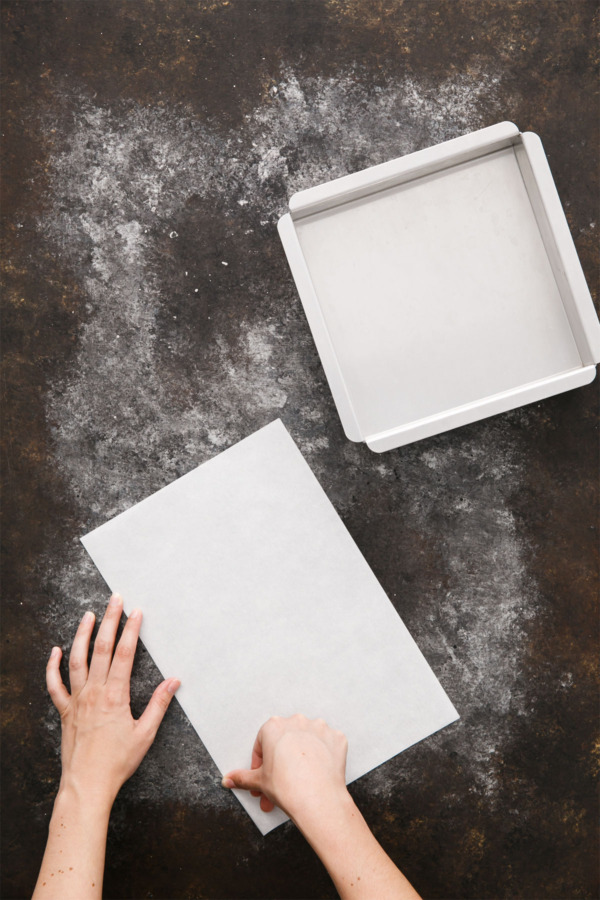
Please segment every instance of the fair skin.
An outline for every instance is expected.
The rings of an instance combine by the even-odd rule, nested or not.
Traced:
[[[117,630],[122,611],[121,597],[113,595],[99,629],[89,669],[87,662],[95,617],[90,612],[84,616],[73,642],[69,664],[71,694],[63,684],[59,670],[61,648],[54,648],[47,665],[47,687],[62,720],[62,776],[49,828],[48,842],[32,900],[97,900],[101,899],[107,831],[111,807],[121,786],[134,773],[149,748],[180,681],[171,677],[158,686],[140,719],[132,718],[129,699],[130,676],[142,618],[140,610],[133,610],[114,651]],[[248,789],[260,799],[261,808],[268,813],[277,805],[289,815],[324,863],[342,900],[420,900],[416,892],[377,842],[345,787],[347,741],[343,734],[328,727],[324,721],[298,715],[287,718],[274,717],[262,726],[255,741],[250,769],[230,772],[223,779],[223,787]]]
[[[347,741],[342,732],[331,729],[322,719],[310,720],[300,714],[288,718],[273,717],[261,727],[255,742],[250,769],[230,771],[222,780],[226,788],[242,788],[261,798],[260,805],[267,813],[277,805],[288,814],[313,848],[327,869],[342,900],[419,900],[419,896],[376,840],[346,788],[345,777]]]
[[[62,729],[61,755],[62,769],[61,780],[50,823],[47,846],[33,896],[35,900],[101,900],[106,840],[110,812],[115,798],[122,785],[135,771],[151,745],[168,706],[180,683],[176,678],[167,679],[158,686],[139,720],[132,718],[129,698],[130,678],[142,617],[139,609],[131,612],[113,656],[116,634],[122,611],[122,599],[113,594],[98,632],[91,661],[88,669],[88,653],[95,619],[92,613],[86,613],[75,635],[69,661],[71,693],[64,686],[59,670],[62,651],[55,646],[48,662],[46,673],[48,692],[61,717]]]

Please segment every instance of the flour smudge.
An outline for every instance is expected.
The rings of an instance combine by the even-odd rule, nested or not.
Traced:
[[[503,117],[498,98],[499,77],[483,74],[457,75],[435,84],[406,77],[368,90],[351,69],[333,78],[301,78],[286,69],[239,128],[223,134],[180,108],[144,107],[128,100],[105,109],[86,96],[64,96],[65,109],[77,108],[76,117],[46,123],[58,134],[49,164],[51,204],[39,227],[41,241],[72,272],[87,300],[76,356],[47,396],[47,413],[56,464],[79,516],[82,535],[280,415],[342,516],[349,518],[366,498],[365,478],[387,492],[405,522],[440,547],[444,584],[422,574],[419,615],[406,613],[412,632],[462,714],[460,726],[425,743],[436,753],[450,741],[471,765],[474,789],[492,798],[497,787],[492,759],[509,734],[508,716],[524,708],[518,683],[525,625],[536,609],[536,593],[526,571],[527,550],[510,511],[510,495],[518,488],[522,465],[517,444],[506,435],[510,417],[494,421],[471,442],[447,435],[382,457],[343,439],[329,392],[279,246],[275,225],[293,192],[458,135]],[[136,796],[180,798],[224,806],[232,801],[218,786],[218,774],[183,715],[171,717],[135,783]],[[101,611],[105,596],[94,568],[77,541],[75,535],[68,565],[55,566],[51,554],[43,561],[50,591],[58,599],[47,607],[48,622],[72,633],[85,605]],[[133,702],[139,712],[158,674],[144,650],[136,663]],[[368,777],[371,789],[385,794],[391,781],[377,772]],[[160,763],[165,753],[179,764],[167,770]],[[58,729],[50,716],[51,738],[58,750]],[[404,599],[393,598],[402,615]]]

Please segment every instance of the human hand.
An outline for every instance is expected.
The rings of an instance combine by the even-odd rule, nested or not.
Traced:
[[[142,619],[141,610],[133,610],[127,621],[113,656],[115,638],[122,611],[122,599],[117,595],[112,595],[98,632],[89,669],[87,662],[91,635],[95,618],[92,612],[85,613],[74,638],[69,661],[71,695],[63,684],[59,669],[62,652],[57,646],[53,649],[47,665],[46,677],[49,694],[61,717],[62,725],[61,757],[62,761],[61,789],[74,790],[80,798],[111,807],[121,786],[135,771],[151,745],[173,695],[181,683],[175,678],[166,679],[157,687],[141,717],[136,721],[132,716],[130,706],[130,677]]]
[[[300,714],[288,718],[273,717],[261,727],[254,745],[250,770],[233,770],[225,775],[222,782],[224,787],[246,789],[261,797],[260,807],[268,813],[276,804],[290,816],[324,863],[342,900],[419,900],[419,896],[378,843],[354,802],[345,785],[347,741],[342,732],[331,729],[322,719],[310,720]]]
[[[321,808],[329,802],[335,803],[346,796],[345,773],[347,749],[347,740],[342,732],[333,730],[321,719],[310,720],[301,714],[288,718],[272,717],[260,728],[254,745],[250,770],[236,770],[226,774],[222,782],[224,787],[248,789],[253,795],[261,797],[260,805],[264,812],[270,812],[276,804],[295,820],[306,811]]]

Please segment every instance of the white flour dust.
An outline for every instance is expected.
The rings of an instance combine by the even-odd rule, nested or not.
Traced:
[[[405,618],[421,649],[457,707],[462,721],[430,739],[427,747],[467,758],[472,791],[483,793],[489,803],[495,802],[499,785],[495,757],[510,738],[514,726],[529,710],[521,663],[527,648],[527,623],[540,612],[541,605],[536,582],[527,571],[528,546],[509,507],[523,480],[523,462],[511,422],[524,414],[519,409],[509,417],[499,417],[489,422],[476,443],[442,434],[423,451],[417,443],[406,450],[400,462],[391,457],[380,464],[378,475],[399,484],[404,522],[439,559],[435,576],[419,577],[420,559],[405,559],[409,587],[416,572],[418,602]],[[423,762],[419,751],[410,763],[398,757],[397,769],[418,783]],[[388,796],[394,787],[384,772],[375,772],[371,777],[370,789]]]
[[[487,445],[458,449],[445,437],[423,454],[418,447],[382,458],[351,444],[331,446],[332,404],[291,284],[266,265],[267,255],[282,257],[274,226],[293,192],[489,124],[490,110],[503,118],[498,99],[498,77],[461,74],[436,85],[405,78],[368,90],[351,70],[334,78],[302,78],[287,70],[239,129],[221,135],[180,110],[124,103],[111,109],[98,107],[87,97],[64,96],[76,116],[52,124],[59,134],[49,167],[51,202],[39,229],[43,246],[59,256],[79,283],[88,303],[75,359],[47,395],[47,416],[53,439],[55,463],[79,515],[83,534],[278,416],[282,416],[340,512],[351,507],[362,473],[390,486],[390,496],[416,529],[443,543],[448,589],[431,582],[417,639],[467,721],[471,710],[479,709],[484,682],[491,714],[484,721],[504,722],[507,711],[518,705],[519,637],[534,602],[524,566],[524,550],[507,504],[520,472],[515,450],[492,434]],[[162,736],[173,758],[178,740],[186,750],[176,771],[158,773],[156,756],[144,764],[151,795],[200,797],[222,804],[215,772],[199,776],[198,746],[188,726]],[[63,599],[47,615],[75,624],[89,598],[94,569],[76,540],[66,564],[45,560],[52,591]],[[478,788],[490,792],[489,759],[503,738],[505,725],[479,732],[474,728],[456,744],[471,758]],[[186,214],[198,204],[209,203],[214,222],[222,220],[225,239],[185,230]],[[183,298],[184,312],[202,308],[194,329],[176,329],[181,314],[169,308],[175,294]],[[187,254],[171,285],[160,279],[163,259],[175,260],[185,242]],[[143,657],[138,671],[143,691],[156,676],[149,658]],[[91,603],[99,611],[102,601],[99,588]],[[462,484],[456,472],[471,465]],[[236,315],[226,320],[228,303]]]

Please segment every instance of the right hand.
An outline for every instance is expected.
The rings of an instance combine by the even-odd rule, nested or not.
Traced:
[[[261,796],[260,806],[263,811],[270,812],[276,804],[294,820],[306,810],[321,807],[346,795],[345,774],[348,741],[343,733],[332,729],[321,719],[311,720],[300,714],[288,718],[272,717],[259,730],[252,753],[251,770],[238,769],[226,774],[222,782],[224,787],[250,790],[253,796]]]

